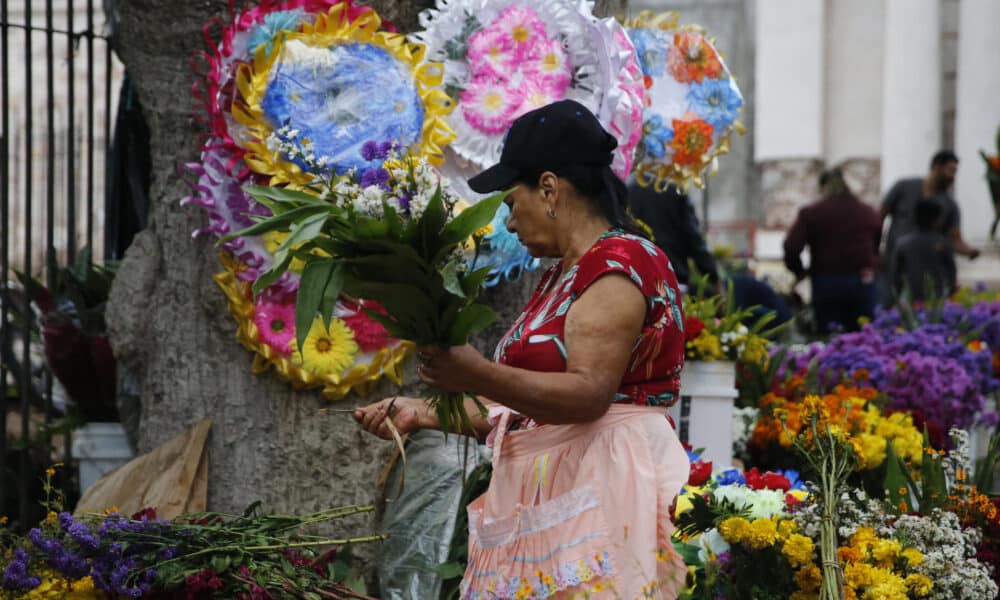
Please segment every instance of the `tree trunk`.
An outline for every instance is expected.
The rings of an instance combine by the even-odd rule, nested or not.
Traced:
[[[163,2],[128,0],[118,3],[121,22],[120,55],[138,91],[150,129],[153,170],[149,227],[135,238],[120,267],[108,307],[108,323],[126,394],[121,400],[128,405],[130,390],[137,414],[133,429],[139,453],[147,452],[202,419],[214,420],[209,442],[209,509],[234,512],[260,499],[268,510],[294,512],[311,511],[342,504],[375,502],[376,482],[392,447],[361,432],[348,414],[319,412],[327,404],[317,392],[297,392],[269,373],[258,377],[250,372],[251,355],[236,342],[234,322],[228,312],[225,298],[211,277],[221,270],[212,239],[191,240],[191,232],[204,224],[204,213],[195,207],[181,207],[179,201],[188,191],[176,173],[177,164],[197,159],[199,128],[192,119],[190,55],[203,48],[202,27],[210,18],[227,14],[225,1]],[[489,292],[488,298],[500,315],[499,323],[477,339],[477,345],[486,352],[527,299],[535,277]],[[371,3],[385,19],[393,21],[401,31],[413,31],[418,10],[431,3],[426,0],[384,0]],[[349,407],[397,392],[391,384],[383,384],[367,399],[351,396],[336,406]],[[374,516],[351,525],[357,533],[376,530]],[[412,384],[404,386],[403,393],[416,391]],[[411,367],[406,381],[414,381]]]

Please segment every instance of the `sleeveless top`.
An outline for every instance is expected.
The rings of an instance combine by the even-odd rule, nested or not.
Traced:
[[[636,340],[623,378],[614,401],[652,406],[670,406],[677,401],[685,343],[681,297],[676,277],[666,255],[652,242],[619,230],[612,230],[605,234],[564,274],[561,261],[547,271],[523,311],[496,347],[494,360],[515,367],[544,372],[566,371],[567,350],[564,339],[565,320],[572,304],[597,278],[610,273],[623,273],[640,289],[646,299],[647,311],[642,331]]]

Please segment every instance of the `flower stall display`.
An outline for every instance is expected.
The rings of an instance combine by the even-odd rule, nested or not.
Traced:
[[[632,155],[641,134],[642,80],[635,51],[625,32],[612,19],[596,20],[591,11],[592,3],[573,0],[543,0],[532,2],[512,2],[496,0],[439,0],[437,5],[420,13],[421,30],[410,37],[427,46],[429,59],[444,63],[445,89],[458,107],[447,118],[458,137],[449,148],[472,169],[484,168],[498,161],[505,133],[513,120],[526,112],[560,99],[573,99],[588,107],[619,140],[612,169],[624,180],[631,169]]]
[[[732,427],[720,427],[719,423],[732,423],[735,410],[735,402],[739,394],[737,387],[737,368],[752,365],[767,366],[769,337],[775,335],[777,329],[766,329],[775,316],[767,315],[755,320],[752,309],[738,310],[735,306],[731,290],[725,296],[706,294],[706,280],[702,280],[684,299],[685,364],[681,374],[681,398],[669,411],[682,441],[704,449],[709,457],[718,464],[730,464],[735,450],[733,444],[734,432]]]
[[[980,150],[980,154],[985,163],[986,169],[985,175],[991,198],[995,216],[989,231],[990,239],[995,239],[997,227],[1000,222],[1000,127],[998,127],[996,133],[996,140],[995,153],[989,155],[984,151]]]
[[[334,538],[316,534],[316,527],[375,510],[369,506],[346,506],[301,516],[264,513],[257,502],[241,514],[191,513],[169,521],[157,519],[155,509],[149,508],[127,517],[113,507],[100,514],[73,515],[62,510],[62,499],[51,485],[55,469],[49,468],[45,480],[47,518],[23,535],[6,529],[6,518],[0,518],[0,587],[0,598],[92,600],[120,598],[181,598],[258,600],[281,597],[302,598],[363,599],[364,583],[353,571],[349,546],[384,539],[380,535]]]
[[[199,162],[186,165],[194,192],[184,202],[203,206],[210,222],[194,234],[222,237],[272,214],[269,208],[245,192],[247,184],[298,189],[319,178],[381,166],[386,149],[394,144],[438,165],[442,159],[442,147],[455,137],[444,118],[453,105],[441,87],[441,66],[424,60],[424,48],[395,33],[370,8],[354,6],[349,0],[267,0],[232,16],[216,42],[210,35],[211,23],[204,30],[211,49],[195,57],[202,80],[194,88],[203,110],[199,117],[208,130]],[[304,262],[295,258],[281,277],[263,282],[261,277],[273,267],[281,248],[287,256],[286,233],[231,238],[221,244],[220,257],[225,270],[214,278],[226,295],[241,343],[254,353],[253,372],[273,371],[296,387],[322,387],[327,398],[339,399],[352,390],[366,391],[383,376],[401,383],[401,362],[411,351],[409,344],[392,338],[373,315],[384,310],[377,304],[361,298],[339,298],[332,304],[332,319],[295,324],[294,311]]]
[[[645,11],[626,21],[625,26],[638,54],[645,81],[647,99],[642,121],[642,140],[637,149],[635,172],[639,183],[663,189],[671,182],[685,186],[692,180],[699,187],[703,186],[705,173],[719,156],[728,152],[732,131],[745,132],[738,116],[744,100],[714,43],[700,27],[693,25],[679,26],[677,13],[655,14]]]

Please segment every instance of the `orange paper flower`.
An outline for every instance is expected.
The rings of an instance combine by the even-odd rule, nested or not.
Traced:
[[[678,165],[688,165],[697,164],[712,144],[713,126],[706,121],[698,119],[688,121],[673,119],[674,138],[669,142],[669,146],[674,149],[673,162]]]
[[[706,42],[702,35],[691,32],[675,33],[674,44],[670,49],[668,55],[668,64],[670,73],[680,82],[687,83],[692,81],[701,82],[705,77],[712,78],[717,78],[723,69],[722,64],[714,50]]]

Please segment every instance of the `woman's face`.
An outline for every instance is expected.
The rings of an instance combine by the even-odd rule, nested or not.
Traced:
[[[522,184],[517,185],[505,199],[510,211],[506,226],[509,231],[517,236],[521,243],[525,245],[530,255],[534,257],[561,257],[557,242],[557,219],[551,218],[547,212],[550,208],[554,211],[555,201],[554,194],[558,188],[558,180],[552,175],[550,181],[545,181],[550,174],[544,174],[538,187]]]

